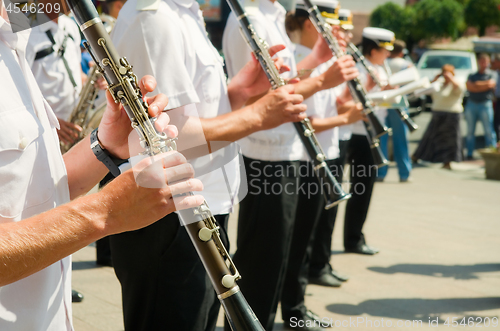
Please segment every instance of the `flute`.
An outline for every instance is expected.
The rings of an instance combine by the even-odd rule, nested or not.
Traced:
[[[118,56],[117,52],[110,38],[103,25],[91,0],[66,0],[87,40],[86,47],[93,58],[98,69],[104,76],[108,84],[108,90],[116,103],[121,103],[130,119],[133,127],[138,133],[145,154],[150,156],[176,149],[175,141],[169,138],[163,133],[158,133],[154,127],[154,120],[148,116],[148,106],[143,99],[142,94],[138,86],[137,78],[126,58]],[[222,242],[219,233],[219,229],[206,201],[201,206],[179,212],[182,219],[191,221],[185,227],[197,251],[224,309],[230,325],[233,331],[265,331],[244,297],[236,283],[240,275]]]
[[[294,122],[293,124],[313,163],[315,172],[322,187],[326,187],[323,191],[326,203],[325,208],[327,210],[350,198],[351,195],[344,192],[341,186],[335,178],[325,162],[326,157],[318,140],[308,117],[300,122]],[[266,42],[257,35],[245,11],[238,0],[226,0],[229,6],[237,18],[243,36],[249,46],[262,67],[273,89],[276,89],[286,84],[284,80],[280,76],[278,71],[268,51],[269,47]]]

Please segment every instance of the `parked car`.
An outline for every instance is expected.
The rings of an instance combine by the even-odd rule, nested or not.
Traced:
[[[432,81],[441,71],[442,66],[449,63],[455,67],[455,74],[458,79],[464,82],[466,82],[469,75],[478,71],[476,56],[475,53],[463,51],[443,50],[429,50],[424,53],[417,64],[417,69],[421,77],[427,77]],[[427,96],[426,108],[430,108],[432,103],[430,96]]]

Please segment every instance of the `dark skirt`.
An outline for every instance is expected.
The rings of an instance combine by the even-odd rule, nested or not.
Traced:
[[[462,138],[460,130],[460,122],[461,114],[439,111],[432,111],[432,118],[420,143],[413,156],[416,159],[436,163],[459,162],[463,160],[462,147]]]

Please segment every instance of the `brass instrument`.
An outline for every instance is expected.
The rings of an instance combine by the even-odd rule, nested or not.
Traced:
[[[102,73],[108,84],[108,90],[117,104],[121,103],[130,119],[132,127],[138,132],[141,145],[144,149],[143,154],[151,156],[176,149],[175,139],[169,139],[166,134],[157,132],[154,126],[154,118],[150,118],[148,112],[148,106],[144,100],[138,84],[138,80],[126,58],[119,56],[110,38],[103,25],[91,0],[66,0],[87,40],[86,47],[94,59],[99,72]],[[218,225],[205,201],[201,206],[178,212],[197,251],[224,309],[230,325],[233,330],[250,331],[265,331],[248,304],[236,283],[240,275],[220,238]]]
[[[80,93],[79,100],[72,112],[68,121],[81,127],[82,131],[78,133],[78,138],[72,143],[67,144],[61,141],[60,142],[60,147],[63,154],[67,152],[71,147],[88,135],[96,128],[98,127],[106,107],[106,100],[96,107],[95,103],[99,90],[95,85],[98,79],[101,75],[96,65],[94,65],[89,71],[86,82]],[[114,26],[116,19],[108,15],[101,15],[100,17],[104,24],[107,32],[110,33]]]

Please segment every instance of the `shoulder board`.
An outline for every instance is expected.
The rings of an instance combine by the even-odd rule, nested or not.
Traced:
[[[158,10],[161,0],[139,0],[137,1],[136,10],[141,11],[151,11]]]

